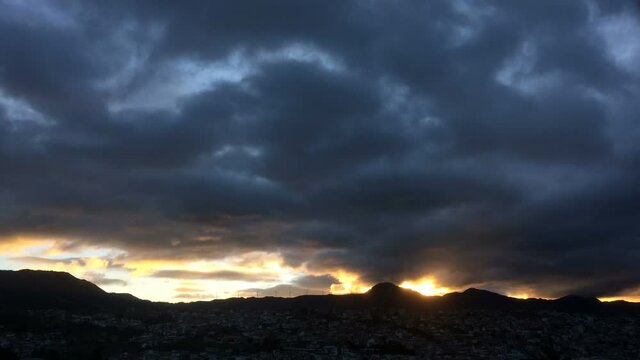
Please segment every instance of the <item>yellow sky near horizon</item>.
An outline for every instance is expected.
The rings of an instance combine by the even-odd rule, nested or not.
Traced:
[[[12,270],[24,269],[64,271],[77,277],[91,281],[106,291],[111,292],[129,293],[141,299],[169,302],[183,302],[207,300],[240,296],[297,296],[305,293],[320,294],[335,294],[364,293],[375,285],[361,280],[360,274],[344,269],[327,269],[321,272],[310,272],[305,266],[293,267],[285,264],[281,254],[255,251],[214,259],[157,259],[131,255],[121,249],[101,247],[89,247],[65,249],[65,243],[58,239],[40,239],[25,237],[0,240],[0,268]],[[436,296],[465,289],[447,286],[441,283],[433,274],[418,278],[401,281],[399,286],[416,291],[427,296]],[[306,276],[333,277],[335,281],[322,287],[312,288],[282,288],[294,284],[296,279]],[[508,296],[525,299],[539,297],[531,287],[514,287],[503,293]],[[640,290],[629,294],[599,298],[603,301],[622,300],[640,302]]]

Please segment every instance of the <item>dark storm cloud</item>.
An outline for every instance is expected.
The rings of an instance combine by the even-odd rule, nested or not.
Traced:
[[[542,296],[576,292],[598,295],[615,294],[640,285],[639,262],[640,136],[638,97],[640,93],[640,20],[637,7],[626,1],[560,1],[548,4],[532,1],[290,1],[267,3],[252,1],[221,2],[121,1],[55,4],[3,1],[0,8],[0,236],[33,235],[65,238],[69,247],[94,244],[125,248],[133,258],[211,258],[257,250],[280,251],[289,265],[305,265],[316,274],[344,268],[361,274],[366,281],[399,281],[433,273],[448,286],[483,284],[497,288],[519,285],[536,288]],[[219,274],[158,272],[159,276],[217,279]]]
[[[81,258],[65,258],[55,259],[39,257],[31,256],[27,256],[23,257],[14,257],[9,259],[15,261],[24,263],[35,264],[72,264],[76,263],[82,266],[86,265],[86,260]]]
[[[84,276],[90,281],[95,284],[100,285],[108,285],[106,286],[112,285],[123,286],[128,285],[126,281],[121,279],[109,278],[104,275],[105,274],[97,273],[89,273]]]
[[[293,280],[293,284],[299,287],[310,289],[328,289],[331,285],[336,284],[340,284],[340,281],[334,277],[328,274],[324,275],[308,275],[299,277]]]

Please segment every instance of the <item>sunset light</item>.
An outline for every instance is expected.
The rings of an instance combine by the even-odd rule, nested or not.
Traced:
[[[360,282],[359,275],[351,272],[339,270],[334,275],[339,281],[339,283],[331,285],[330,289],[330,293],[337,295],[355,293],[363,293],[367,291],[371,288],[371,285],[364,284]]]
[[[522,299],[528,299],[532,297],[530,294],[526,293],[511,293],[507,292],[506,295],[513,298]]]
[[[425,278],[415,281],[405,281],[400,284],[400,288],[401,287],[413,290],[418,292],[423,295],[428,296],[437,296],[446,294],[452,292],[451,288],[438,286],[435,280],[431,278]]]
[[[213,359],[320,358],[469,359],[577,358],[640,359],[640,101],[640,1],[583,0],[579,1],[492,0],[166,1],[0,0],[0,359]]]

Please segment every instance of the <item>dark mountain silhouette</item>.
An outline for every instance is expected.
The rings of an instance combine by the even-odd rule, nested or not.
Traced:
[[[386,283],[380,283],[371,288],[365,295],[368,301],[374,305],[391,306],[418,306],[425,301],[425,297],[422,295],[412,290],[402,288],[392,283],[384,282]]]
[[[554,302],[558,310],[568,312],[578,311],[581,312],[590,312],[597,311],[601,307],[603,303],[596,298],[590,297],[586,297],[575,295],[569,295],[564,297],[554,300]],[[612,303],[608,305],[617,305]]]
[[[107,293],[89,281],[78,279],[67,273],[48,271],[21,270],[19,271],[0,271],[0,308],[7,309],[51,308],[72,309],[119,309],[131,307],[140,307],[169,306],[178,309],[246,309],[267,310],[290,309],[345,309],[401,307],[417,310],[465,310],[528,311],[549,310],[566,312],[613,313],[640,312],[640,304],[621,301],[604,303],[595,298],[571,295],[554,300],[534,299],[517,299],[484,290],[471,288],[463,292],[456,292],[440,296],[424,296],[414,291],[402,288],[390,283],[379,283],[364,294],[334,295],[308,295],[291,298],[266,297],[260,298],[237,298],[176,304],[156,303],[138,299],[131,295]]]
[[[7,308],[36,308],[87,309],[121,307],[146,302],[128,294],[120,294],[108,293],[89,281],[79,279],[65,272],[26,270],[17,271],[0,271],[0,306]]]
[[[412,290],[403,288],[396,285],[392,283],[387,282],[383,282],[375,285],[366,293],[370,298],[382,300],[388,300],[393,298],[404,297],[422,297],[422,295]]]
[[[449,308],[462,308],[485,309],[504,309],[509,310],[514,308],[521,304],[522,301],[485,290],[480,289],[470,288],[461,293],[459,292],[450,293],[443,296],[439,301],[442,307]]]

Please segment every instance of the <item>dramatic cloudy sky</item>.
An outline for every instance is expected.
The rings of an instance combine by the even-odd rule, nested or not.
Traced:
[[[510,294],[548,297],[577,293],[603,297],[640,296],[640,9],[634,0],[540,0],[164,1],[84,1],[0,0],[0,268],[60,269],[91,280],[110,291],[127,291],[144,298],[173,301],[249,295],[362,291],[378,281],[392,281],[435,293],[475,286]]]

